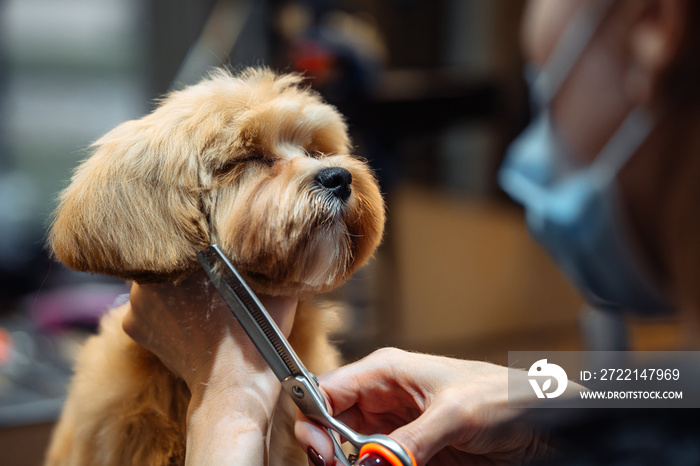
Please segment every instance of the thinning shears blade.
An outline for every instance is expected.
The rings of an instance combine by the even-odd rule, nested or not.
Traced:
[[[217,245],[212,245],[199,252],[197,256],[203,268],[218,291],[247,334],[279,380],[283,381],[289,377],[299,375],[308,376],[308,372],[272,318],[235,268]]]

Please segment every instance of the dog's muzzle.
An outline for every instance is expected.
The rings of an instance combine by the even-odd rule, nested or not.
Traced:
[[[341,201],[346,202],[351,194],[352,175],[347,169],[336,167],[331,168],[326,168],[320,171],[316,177],[316,182],[326,191]]]

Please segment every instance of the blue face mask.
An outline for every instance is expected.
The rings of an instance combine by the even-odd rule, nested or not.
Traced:
[[[599,308],[612,310],[625,309],[649,314],[667,310],[671,307],[656,288],[634,250],[617,187],[617,174],[647,137],[652,127],[651,117],[639,107],[631,112],[595,160],[588,166],[578,166],[567,149],[551,119],[550,104],[595,31],[604,12],[580,11],[567,29],[546,66],[530,84],[531,96],[540,114],[511,145],[499,173],[499,184],[510,196],[525,207],[527,224],[531,233],[548,252],[591,304]]]

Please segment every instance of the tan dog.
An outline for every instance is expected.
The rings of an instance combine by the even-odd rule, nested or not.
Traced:
[[[385,209],[375,178],[365,162],[351,155],[346,126],[340,114],[313,92],[301,87],[298,75],[278,76],[266,70],[249,69],[238,76],[220,70],[196,85],[168,95],[154,112],[138,120],[122,123],[95,143],[93,154],[78,168],[68,188],[62,193],[48,242],[57,258],[74,269],[105,274],[140,282],[177,282],[199,268],[196,253],[212,243],[218,243],[258,293],[301,297],[290,341],[310,370],[321,373],[337,365],[337,354],[327,340],[330,317],[309,302],[312,295],[337,287],[370,258],[382,238]],[[154,355],[139,346],[122,331],[121,319],[128,309],[128,303],[103,318],[100,334],[88,341],[78,361],[69,396],[48,453],[49,465],[184,465],[185,415],[190,395],[185,384],[169,372]],[[306,464],[305,456],[292,438],[293,411],[279,406],[272,431],[270,464]]]

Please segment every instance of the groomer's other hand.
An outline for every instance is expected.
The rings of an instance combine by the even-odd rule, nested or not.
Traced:
[[[237,358],[235,368],[241,379],[246,377],[239,371],[267,372],[267,367],[252,343],[213,286],[209,285],[204,273],[196,273],[178,284],[133,284],[130,293],[131,309],[124,319],[123,326],[127,334],[138,343],[157,355],[170,370],[186,381],[191,390],[197,390],[197,384],[211,383],[211,371],[218,352],[229,352],[228,356]],[[259,298],[285,335],[289,335],[293,324],[297,303],[296,299],[260,295]],[[240,364],[240,359],[247,364]]]
[[[192,395],[187,413],[187,451],[186,464],[199,466],[244,464],[249,465],[264,464],[266,453],[265,439],[281,390],[280,384],[215,289],[208,284],[203,273],[197,273],[178,284],[133,284],[130,295],[131,308],[123,322],[124,329],[131,338],[154,354],[175,374],[185,381]],[[259,295],[260,299],[285,335],[290,333],[298,301],[292,298],[278,298]]]
[[[335,416],[358,432],[388,434],[406,446],[413,454],[419,466],[427,464],[442,465],[517,464],[545,453],[546,442],[528,427],[503,424],[518,414],[518,410],[508,407],[508,374],[511,370],[516,377],[527,377],[524,372],[487,363],[461,360],[407,352],[392,348],[384,348],[357,362],[322,375],[320,379],[321,387]],[[298,412],[295,432],[298,440],[304,449],[311,447],[322,456],[328,466],[338,464],[333,461],[333,446],[326,432]],[[523,396],[531,398],[533,394],[524,392]],[[524,378],[522,386],[530,387]]]

